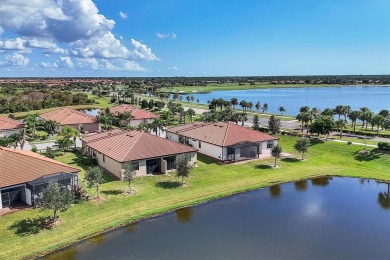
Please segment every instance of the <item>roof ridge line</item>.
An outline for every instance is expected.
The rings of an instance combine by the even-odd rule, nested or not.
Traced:
[[[227,122],[227,125],[226,130],[222,144],[224,147],[225,145],[225,143],[227,136],[230,125],[230,122]]]
[[[98,141],[109,138],[115,136],[123,134],[129,131],[123,129],[119,129],[121,130],[116,133],[114,133],[112,134],[108,132],[108,133],[109,134],[105,136],[98,137],[95,139],[90,141],[91,143],[97,141]],[[102,132],[100,133],[97,134],[103,134],[107,133],[107,132]],[[92,134],[91,137],[93,136]]]
[[[135,131],[136,132],[140,132],[140,135],[139,133],[138,137],[129,148],[127,153],[125,153],[124,157],[122,159],[123,162],[124,160],[130,152],[134,146],[138,141],[144,132],[145,131],[132,130],[134,131],[127,131],[130,133]]]
[[[74,167],[68,165],[64,163],[62,163],[53,159],[47,158],[49,157],[44,157],[43,155],[37,154],[35,155],[39,155],[37,157],[33,156],[29,156],[29,155],[22,153],[27,151],[12,149],[13,148],[4,147],[0,147],[0,150],[8,151],[12,153],[21,155],[26,157],[33,158],[37,159],[41,161],[52,163],[63,166],[78,170],[79,172],[80,170]],[[27,152],[29,152],[28,150]],[[22,151],[24,152],[21,152]]]

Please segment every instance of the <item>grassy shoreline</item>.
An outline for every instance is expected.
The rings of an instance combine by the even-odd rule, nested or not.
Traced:
[[[136,179],[133,186],[137,189],[137,196],[124,197],[122,193],[115,195],[107,195],[106,199],[98,205],[90,202],[75,205],[66,212],[60,213],[62,224],[51,230],[41,230],[38,234],[19,235],[10,227],[23,219],[33,219],[40,216],[48,216],[50,212],[30,209],[1,217],[0,234],[0,242],[5,250],[0,251],[0,258],[22,258],[40,255],[62,248],[81,240],[107,231],[119,226],[134,222],[144,218],[165,213],[178,208],[194,205],[234,194],[278,184],[316,177],[327,176],[332,176],[366,178],[390,182],[390,155],[380,153],[376,150],[371,148],[373,156],[365,158],[359,157],[357,153],[363,147],[332,142],[313,144],[308,152],[308,160],[304,162],[300,161],[279,160],[280,168],[274,169],[268,166],[273,163],[273,159],[251,162],[239,165],[219,165],[209,159],[200,157],[199,167],[194,169],[187,187],[181,188],[168,186],[178,180],[172,175],[156,176]],[[109,181],[101,186],[102,192],[123,191],[127,185],[123,182],[119,181]],[[296,139],[292,137],[280,136],[280,141],[284,151],[299,156],[294,150],[293,146]],[[71,165],[82,168],[80,182],[83,185],[84,167],[72,153],[58,159]],[[169,185],[165,188],[162,184]]]

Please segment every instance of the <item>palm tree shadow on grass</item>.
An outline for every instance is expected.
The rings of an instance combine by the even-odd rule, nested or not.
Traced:
[[[180,187],[181,187],[181,182],[177,181],[160,181],[156,183],[155,186],[159,188],[168,189],[174,189]]]
[[[259,164],[254,166],[256,167],[254,168],[259,169],[272,169],[272,166],[268,165]]]
[[[19,220],[15,222],[10,226],[7,228],[10,230],[14,230],[15,234],[21,236],[23,236],[37,234],[41,231],[47,229],[45,230],[51,229],[52,218],[49,216],[39,216],[41,217],[34,218],[30,218]]]
[[[284,162],[289,162],[294,163],[301,162],[301,160],[296,158],[284,158],[280,160]]]
[[[369,161],[377,159],[379,159],[381,155],[383,155],[384,154],[377,149],[372,149],[369,154],[362,154],[358,153],[361,151],[356,151],[354,154],[354,158],[359,161],[361,162],[364,161]]]
[[[105,190],[101,191],[101,193],[107,196],[112,195],[118,195],[123,193],[123,190],[115,189],[113,190]]]

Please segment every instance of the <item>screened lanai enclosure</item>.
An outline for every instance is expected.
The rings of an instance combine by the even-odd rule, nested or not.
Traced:
[[[78,186],[78,173],[65,173],[61,172],[44,176],[23,184],[17,185],[10,187],[4,188],[0,190],[1,198],[1,203],[0,208],[10,207],[22,204],[26,204],[31,206],[35,206],[37,205],[42,194],[43,189],[47,187],[48,184],[53,183],[58,183],[61,187],[65,187],[69,189],[73,187]]]
[[[258,156],[260,152],[260,143],[250,142],[240,142],[228,147],[227,148],[227,157],[226,157],[228,161],[237,161],[251,159],[258,158]]]

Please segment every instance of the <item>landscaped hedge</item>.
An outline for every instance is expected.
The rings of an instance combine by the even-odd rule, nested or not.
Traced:
[[[351,130],[343,129],[343,133],[351,134],[362,135],[370,137],[374,137],[376,136],[384,138],[390,138],[390,134],[383,134],[379,133],[377,136],[376,132],[367,132],[355,131],[355,134],[353,130]],[[333,129],[333,131],[338,132],[340,131],[337,129]]]
[[[85,165],[97,165],[97,161],[96,158],[83,157],[82,159],[82,163]]]
[[[378,148],[381,150],[390,151],[390,143],[383,142],[379,142],[378,144]]]

